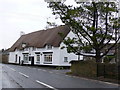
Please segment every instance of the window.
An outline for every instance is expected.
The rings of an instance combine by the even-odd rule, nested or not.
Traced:
[[[23,57],[25,63],[27,63],[29,61],[29,57],[28,54],[24,54]]]
[[[52,49],[52,45],[47,45],[47,49]]]
[[[64,62],[68,62],[68,57],[64,57]]]
[[[45,54],[44,57],[44,62],[47,63],[51,63],[52,61],[52,54]]]
[[[38,63],[40,60],[40,56],[41,55],[37,54],[37,59]]]
[[[24,51],[28,51],[29,49],[30,48],[25,48]]]
[[[25,48],[26,47],[26,43],[22,43],[22,47]]]
[[[17,53],[15,56],[15,62],[17,62]]]

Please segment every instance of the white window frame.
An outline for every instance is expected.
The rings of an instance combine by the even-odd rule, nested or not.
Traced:
[[[64,62],[68,62],[68,57],[64,57]]]
[[[49,54],[44,54],[44,63],[52,63],[53,56],[52,58],[52,56],[54,55],[47,53]]]
[[[39,62],[40,62],[40,54],[36,54],[36,61]]]
[[[23,59],[25,63],[28,63],[29,59],[29,54],[23,54]]]

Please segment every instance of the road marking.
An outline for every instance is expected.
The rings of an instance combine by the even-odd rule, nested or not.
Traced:
[[[49,85],[39,81],[40,80],[36,80],[36,82],[45,86],[49,88],[55,90],[59,90]]]
[[[75,78],[79,78],[80,77],[74,76],[71,77]],[[86,77],[85,80],[87,80]]]
[[[5,66],[8,68],[16,72],[16,70],[12,68],[9,67],[9,66]]]
[[[35,69],[37,68],[32,68]]]
[[[16,70],[12,68],[9,67],[10,69],[16,72]]]
[[[61,74],[59,73],[54,73],[57,74]]]
[[[66,75],[64,76],[71,77],[73,76]]]
[[[11,68],[11,70],[16,71],[15,69]]]
[[[68,78],[68,75],[64,75],[67,76]]]
[[[46,70],[41,70],[44,71],[46,72]]]
[[[50,71],[49,71],[49,73],[54,73]]]
[[[7,66],[6,66],[4,67],[11,68]]]
[[[18,73],[24,76],[24,77],[29,78],[29,76],[27,76],[27,75],[20,72]]]

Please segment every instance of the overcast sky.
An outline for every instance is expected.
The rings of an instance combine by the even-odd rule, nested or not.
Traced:
[[[4,48],[5,49],[6,49],[12,46],[16,40],[20,37],[20,32],[23,31],[27,34],[28,33],[33,32],[39,30],[45,29],[46,26],[47,18],[49,18],[49,19],[48,20],[51,21],[55,20],[53,15],[52,16],[52,11],[48,8],[47,7],[47,3],[42,0],[0,0],[0,49]],[[56,22],[59,22],[59,24],[62,24],[59,19],[59,21]],[[50,17],[52,18],[50,18],[48,17]]]
[[[48,8],[47,7],[47,3],[42,0],[0,0],[0,49],[4,48],[5,49],[9,48],[17,41],[20,36],[20,32],[23,31],[27,34],[28,33],[33,32],[39,30],[45,29],[47,20],[47,17],[49,21],[55,21],[53,14],[52,16],[52,11]],[[66,3],[69,4],[75,4],[74,0],[66,0]],[[59,20],[55,22],[58,22],[59,24],[63,24],[59,21],[61,20]],[[48,17],[52,17],[50,18]]]

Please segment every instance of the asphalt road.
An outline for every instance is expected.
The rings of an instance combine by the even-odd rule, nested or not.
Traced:
[[[2,84],[2,88],[12,88],[10,87],[15,88],[43,88],[47,89],[47,88],[56,90],[62,88],[118,88],[118,85],[116,84],[94,80],[87,79],[83,78],[76,77],[74,76],[70,76],[65,74],[65,70],[60,70],[41,68],[42,67],[36,68],[38,67],[23,66],[7,64],[3,64],[2,67],[2,82],[3,80]],[[0,70],[1,72],[1,68],[0,67]],[[0,66],[1,67],[1,63]]]

